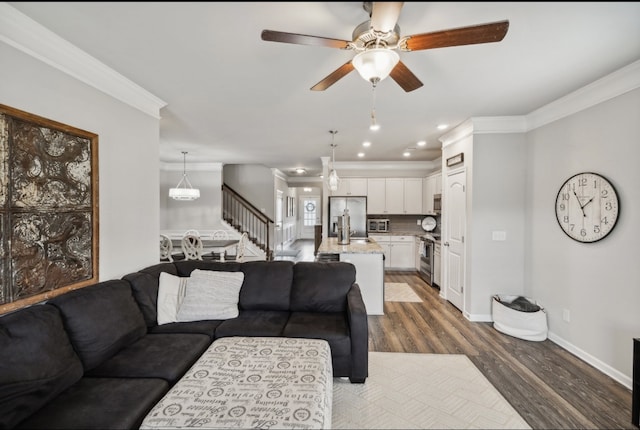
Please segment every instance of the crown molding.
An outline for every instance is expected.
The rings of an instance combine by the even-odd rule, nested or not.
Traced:
[[[334,165],[337,170],[343,169],[347,170],[384,170],[417,169],[427,169],[440,166],[438,162],[432,161],[363,161],[345,162],[347,161],[340,162],[336,161]]]
[[[186,168],[187,172],[201,171],[212,172],[223,172],[223,163],[216,162],[198,163],[188,162]],[[183,161],[177,162],[163,162],[161,161],[159,166],[161,171],[183,171],[185,168]]]
[[[271,168],[272,173],[275,178],[278,178],[282,180],[287,181],[289,180],[289,178],[285,173],[280,170],[276,168]]]
[[[528,131],[532,130],[581,111],[640,87],[640,59],[575,91],[532,112],[527,115]]]
[[[524,116],[486,117],[472,117],[439,138],[443,148],[470,135],[475,134],[524,133],[558,120],[564,118],[621,95],[640,87],[640,59],[612,73],[558,99]]]
[[[0,41],[5,43],[55,68],[104,93],[155,118],[160,119],[160,109],[168,104],[70,43],[3,1],[0,5]]]

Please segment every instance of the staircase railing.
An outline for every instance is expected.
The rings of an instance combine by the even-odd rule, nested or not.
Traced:
[[[241,232],[247,232],[249,240],[265,252],[267,260],[273,260],[273,252],[270,247],[270,235],[271,227],[274,222],[267,216],[243,197],[224,183],[222,186],[222,215],[224,220],[237,230]]]

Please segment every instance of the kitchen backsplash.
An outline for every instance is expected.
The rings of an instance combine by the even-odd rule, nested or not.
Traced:
[[[416,224],[419,219],[420,223],[425,216],[415,215],[390,215],[386,217],[391,221],[389,222],[390,228],[390,233],[396,232],[414,234],[424,234],[425,232],[421,225]],[[440,215],[435,216],[437,223],[436,229],[433,231],[436,233],[440,233]]]

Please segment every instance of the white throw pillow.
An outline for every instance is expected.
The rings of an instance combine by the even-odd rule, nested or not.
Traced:
[[[157,321],[158,325],[166,324],[177,321],[177,313],[185,294],[188,278],[184,277],[179,277],[165,272],[161,272],[159,280],[159,285],[157,303]]]
[[[181,322],[205,320],[220,320],[234,318],[239,315],[238,304],[240,291],[244,278],[244,272],[227,272],[195,269],[191,274],[186,290],[186,294],[178,311],[177,320]]]

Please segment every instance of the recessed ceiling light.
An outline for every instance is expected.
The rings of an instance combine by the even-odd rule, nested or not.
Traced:
[[[409,151],[405,151],[403,154],[403,156],[408,157],[410,156],[410,152]]]
[[[426,141],[422,140],[423,141],[418,141],[417,144],[419,146],[424,146],[426,145]]]
[[[437,126],[438,131],[439,130],[443,130],[449,127],[448,126],[447,124],[441,124]]]
[[[313,190],[309,187],[304,187],[303,190],[305,192],[310,192]]]
[[[369,147],[371,146],[371,142],[367,141],[366,141],[362,143],[362,146],[365,147]]]
[[[295,171],[296,173],[301,174],[305,173],[307,171],[303,168],[296,168]]]
[[[356,155],[359,157],[364,157],[365,155],[365,153],[364,152],[360,152]]]

